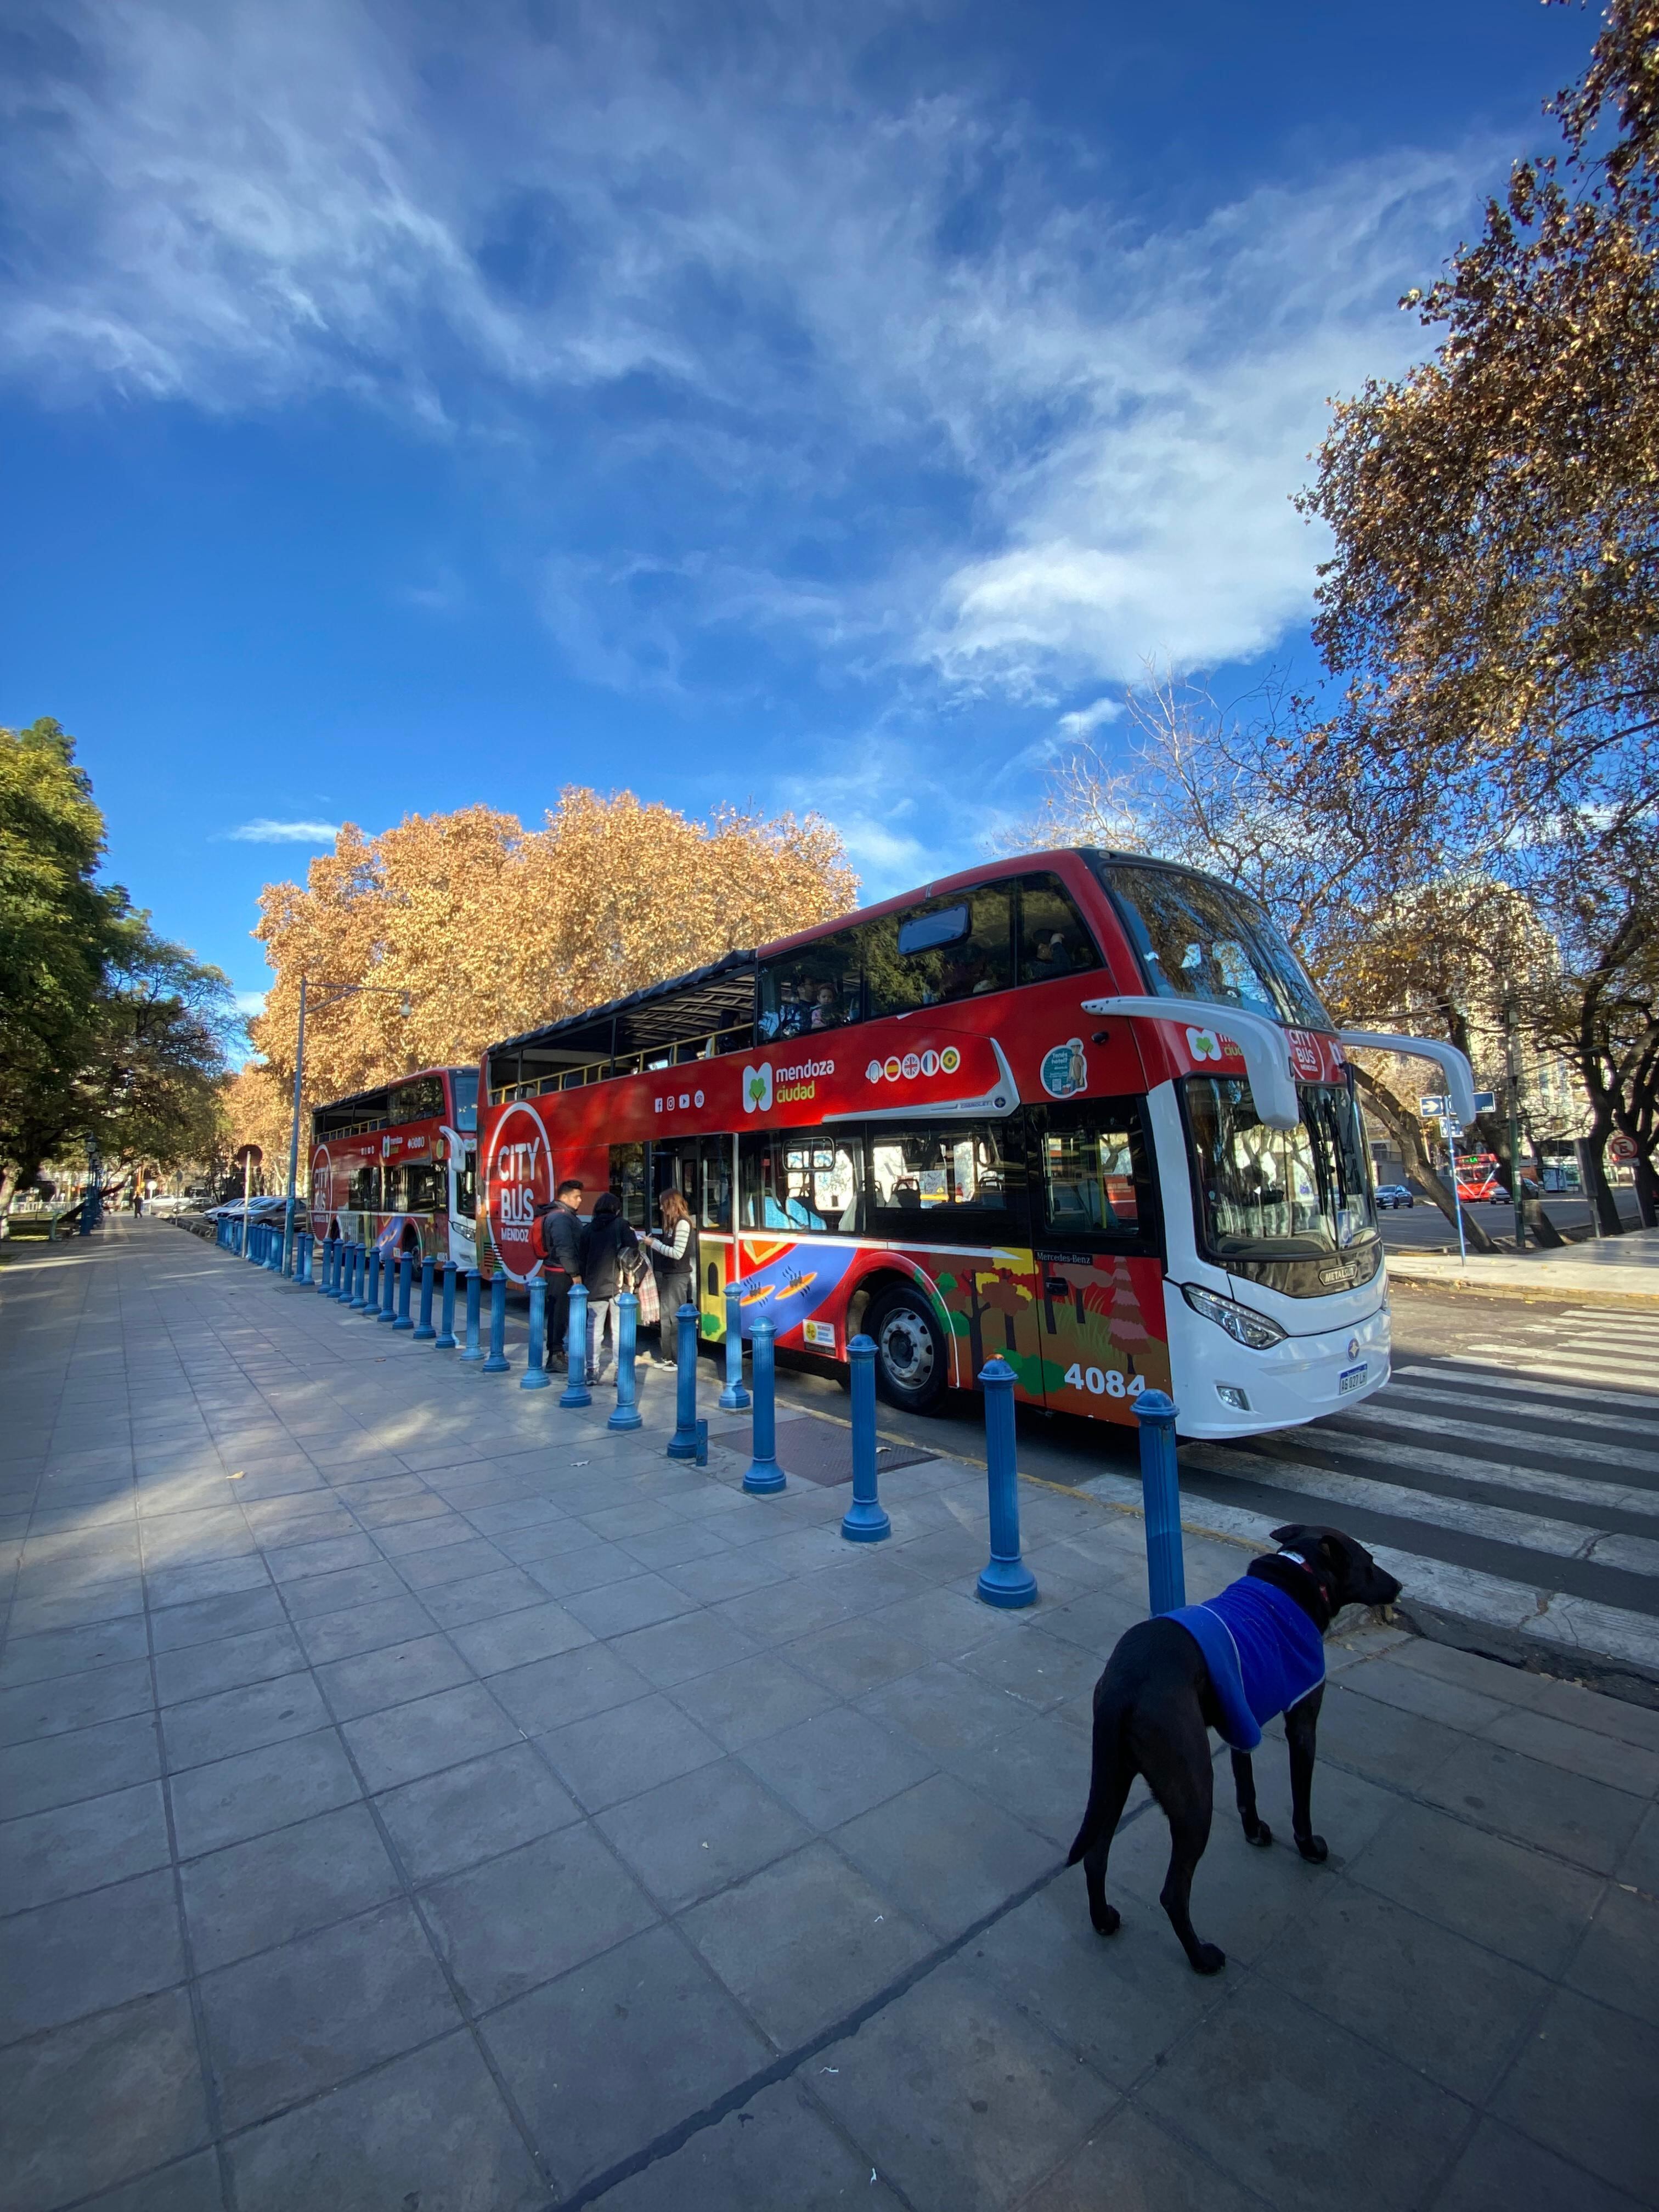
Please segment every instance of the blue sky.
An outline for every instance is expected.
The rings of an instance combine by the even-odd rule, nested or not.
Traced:
[[[323,826],[487,801],[535,820],[568,781],[622,786],[700,813],[719,801],[820,809],[840,827],[872,896],[962,864],[1038,801],[1044,762],[1079,728],[1099,727],[1149,655],[1243,685],[1266,665],[1301,665],[1318,538],[1290,508],[1330,396],[1405,366],[1423,338],[1395,302],[1471,229],[1515,152],[1548,142],[1538,102],[1582,68],[1594,15],[1531,0],[1400,0],[1389,9],[1200,0],[738,6],[332,0],[14,0],[0,28],[0,426],[8,521],[0,550],[0,721],[52,714],[76,732],[110,824],[110,872],[249,994],[264,974],[249,932],[261,883],[302,872]]]

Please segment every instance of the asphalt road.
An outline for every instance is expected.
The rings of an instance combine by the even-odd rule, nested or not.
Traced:
[[[1182,1510],[1192,1522],[1259,1540],[1276,1523],[1306,1519],[1344,1527],[1381,1553],[1421,1605],[1527,1650],[1541,1639],[1556,1663],[1564,1651],[1659,1676],[1659,1315],[1549,1299],[1500,1299],[1394,1288],[1394,1379],[1365,1404],[1303,1427],[1232,1445],[1182,1444]],[[1130,1506],[1139,1500],[1137,1438],[1123,1428],[1022,1408],[1018,1448],[1022,1473]],[[983,1464],[983,1412],[976,1397],[952,1397],[936,1419],[879,1410],[883,1437]],[[848,1396],[835,1381],[797,1372],[780,1375],[780,1405],[848,1419]]]

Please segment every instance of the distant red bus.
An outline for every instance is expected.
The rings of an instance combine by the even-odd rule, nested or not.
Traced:
[[[344,1237],[396,1254],[430,1255],[469,1268],[476,1265],[477,1069],[432,1068],[316,1108],[313,1111],[309,1190],[310,1225],[316,1237]]]
[[[1490,1202],[1506,1193],[1503,1179],[1502,1164],[1497,1157],[1488,1152],[1458,1156],[1456,1162],[1457,1196],[1462,1203]]]
[[[1389,1322],[1369,1161],[1341,1040],[1288,947],[1254,901],[1211,877],[1139,856],[1066,849],[984,866],[490,1047],[483,1057],[479,1265],[524,1284],[537,1272],[528,1239],[535,1209],[564,1176],[618,1194],[627,1218],[642,1224],[671,1187],[684,1194],[696,1225],[701,1334],[723,1336],[726,1286],[740,1285],[744,1330],[764,1314],[783,1348],[836,1365],[860,1329],[877,1342],[878,1385],[892,1402],[925,1411],[1000,1355],[1026,1402],[1127,1422],[1144,1387],[1174,1389],[1185,1435],[1222,1437],[1301,1422],[1370,1395],[1389,1376]],[[1370,1037],[1370,1045],[1417,1054],[1419,1040]]]

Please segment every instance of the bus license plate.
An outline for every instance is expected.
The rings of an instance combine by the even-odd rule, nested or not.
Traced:
[[[1364,1382],[1368,1371],[1368,1365],[1363,1363],[1358,1366],[1343,1370],[1339,1376],[1339,1395],[1346,1395],[1357,1389]]]

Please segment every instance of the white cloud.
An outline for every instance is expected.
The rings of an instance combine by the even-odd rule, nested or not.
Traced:
[[[1088,738],[1098,728],[1121,717],[1124,710],[1121,702],[1109,696],[1098,698],[1085,708],[1061,714],[1056,726],[1059,732],[1069,739],[1079,741]]]
[[[287,820],[258,817],[220,834],[227,841],[260,844],[331,844],[337,835],[340,824],[314,820]]]
[[[238,1012],[245,1017],[263,1014],[265,1009],[267,994],[264,991],[245,991],[235,994],[235,1004]]]
[[[1322,540],[1289,507],[1331,393],[1401,366],[1422,337],[1394,302],[1437,263],[1492,166],[1486,152],[1401,153],[1240,196],[1181,227],[1132,228],[1118,210],[1109,174],[1012,109],[972,94],[887,100],[871,90],[865,34],[890,20],[878,0],[823,15],[784,8],[742,46],[708,36],[707,11],[562,10],[556,33],[490,3],[430,18],[357,0],[61,0],[70,63],[0,91],[0,183],[19,213],[0,302],[0,370],[63,402],[105,390],[238,411],[329,389],[399,413],[425,434],[473,441],[479,467],[586,484],[611,533],[594,545],[550,523],[539,603],[569,665],[594,684],[673,692],[703,687],[695,655],[713,629],[860,673],[909,668],[947,689],[1037,704],[1135,675],[1148,654],[1188,666],[1261,653],[1307,613]],[[964,202],[975,209],[973,249],[947,243]]]

